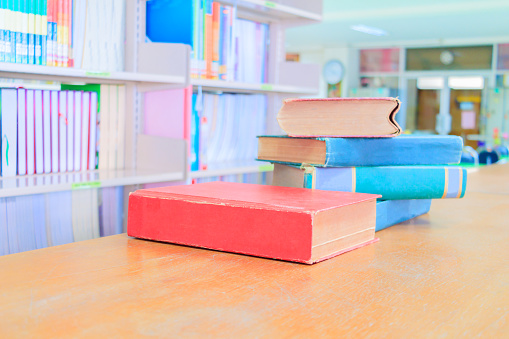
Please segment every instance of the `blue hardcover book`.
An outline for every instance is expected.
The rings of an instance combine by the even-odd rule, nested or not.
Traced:
[[[377,201],[376,208],[376,226],[375,231],[379,231],[394,225],[408,220],[429,212],[431,205],[431,199],[418,199],[414,200],[395,200]]]
[[[302,167],[275,164],[273,184],[277,186],[299,187],[326,190],[378,194],[382,195],[382,200],[425,199],[460,198],[464,196],[466,187],[467,173],[465,169],[457,166],[396,166],[374,167],[346,167],[326,168],[303,165]]]
[[[463,144],[462,138],[457,136],[401,136],[390,138],[300,138],[284,136],[259,136],[258,141],[258,159],[273,162],[299,164],[303,163],[323,167],[356,166],[432,165],[451,164],[456,164],[460,162]]]
[[[175,0],[171,1],[163,0],[153,0],[146,3],[146,34],[151,42],[181,43],[193,46],[193,1],[185,0]],[[172,29],[172,27],[178,27],[178,29]]]

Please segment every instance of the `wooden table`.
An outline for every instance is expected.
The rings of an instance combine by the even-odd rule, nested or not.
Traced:
[[[434,201],[429,214],[379,232],[380,242],[311,266],[132,239],[124,234],[8,256],[0,257],[0,337],[92,337],[165,336],[270,337],[419,337],[507,337],[509,333],[509,165],[492,165],[469,175],[469,184],[465,199]]]

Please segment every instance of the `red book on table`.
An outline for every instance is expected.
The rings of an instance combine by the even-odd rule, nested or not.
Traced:
[[[217,182],[139,190],[130,194],[127,231],[129,236],[145,239],[186,245],[310,264],[321,261],[373,242],[376,222],[376,199],[379,195],[248,184]]]

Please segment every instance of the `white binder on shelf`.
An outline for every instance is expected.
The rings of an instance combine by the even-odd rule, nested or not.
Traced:
[[[43,128],[44,150],[43,149],[44,157],[44,173],[51,173],[51,136],[52,138],[51,129],[51,95],[50,91],[45,90],[43,93]]]
[[[81,170],[81,144],[82,140],[81,136],[82,130],[82,92],[76,90],[74,93],[74,148],[73,152],[74,160],[74,170],[77,171]]]
[[[89,138],[90,110],[90,92],[82,92],[82,131],[81,135],[82,139],[81,144],[81,170],[83,171],[88,169],[88,164],[89,158],[88,154],[89,150]]]
[[[110,85],[109,88],[109,105],[108,116],[109,114],[108,124],[109,128],[105,131],[109,145],[108,146],[108,152],[107,169],[116,169],[117,167],[116,160],[117,162],[118,132],[118,91],[117,93],[118,86]]]
[[[18,103],[17,101],[18,127],[18,134],[17,138],[18,142],[18,153],[17,157],[18,165],[18,175],[26,175],[27,171],[26,162],[26,108],[25,104],[26,100],[26,89],[17,89],[17,95]]]
[[[17,91],[14,89],[1,89],[1,110],[2,114],[1,119],[1,130],[2,134],[1,136],[2,152],[1,156],[2,162],[1,172],[4,177],[17,175]]]
[[[74,130],[75,126],[74,119],[75,114],[74,109],[75,109],[74,102],[74,91],[67,91],[67,171],[71,172],[74,171]]]
[[[67,91],[59,91],[59,108],[58,112],[59,138],[59,172],[67,172]]]
[[[100,85],[101,102],[100,109],[99,134],[99,169],[104,170],[109,169],[109,144],[110,146],[109,137],[109,122],[110,116],[109,109],[110,111],[109,85]],[[91,110],[91,122],[93,112]]]
[[[35,106],[35,95],[34,90],[27,90],[26,95],[26,113],[27,111],[26,120],[26,125],[27,155],[27,174],[31,175],[35,174]]]
[[[90,125],[89,152],[88,151],[89,159],[89,169],[92,170],[96,169],[96,165],[97,137],[97,125],[98,103],[98,98],[96,92],[91,92],[90,109]]]
[[[40,174],[44,173],[44,150],[43,127],[43,99],[41,90],[34,90],[35,126],[35,173]]]
[[[50,108],[51,132],[51,172],[55,173],[59,172],[59,91],[50,91]]]

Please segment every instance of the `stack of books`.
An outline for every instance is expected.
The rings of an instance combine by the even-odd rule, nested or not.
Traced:
[[[269,161],[275,164],[274,170],[273,185],[335,191],[368,193],[381,195],[377,202],[377,214],[376,231],[429,212],[431,199],[450,198],[462,198],[465,193],[467,177],[465,168],[447,165],[460,163],[463,143],[461,138],[456,136],[422,136],[400,135],[401,131],[395,119],[400,103],[396,98],[341,98],[337,99],[287,99],[278,115],[278,123],[289,136],[259,136],[258,160]]]

